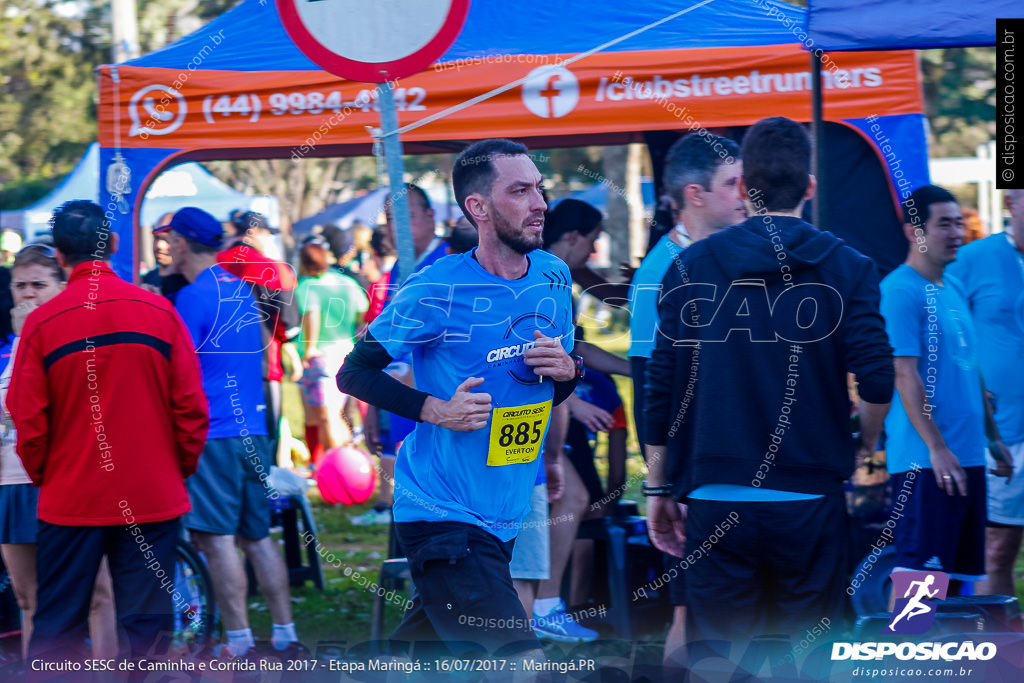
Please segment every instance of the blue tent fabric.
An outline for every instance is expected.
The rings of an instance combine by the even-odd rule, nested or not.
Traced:
[[[790,45],[800,41],[793,29],[806,24],[806,10],[777,0],[715,0],[697,8],[694,3],[616,3],[612,0],[586,6],[567,0],[520,0],[513,11],[496,0],[473,1],[464,27],[456,41],[440,61],[499,55],[567,55],[591,50],[604,43],[638,31],[636,35],[603,50],[609,52],[645,51]],[[158,78],[177,77],[187,81],[187,73],[196,70],[255,72],[319,71],[291,41],[282,27],[275,4],[266,0],[246,0],[197,31],[161,49],[120,66],[169,69]],[[168,164],[183,151],[195,159],[194,150],[130,148],[122,152],[133,173],[132,186],[120,203],[133,207],[139,185],[154,170]],[[126,249],[113,259],[116,272],[127,279],[132,278],[134,238],[128,214],[117,214],[111,219]],[[917,125],[908,125],[909,147],[924,149],[923,116],[914,113]],[[102,149],[101,168],[107,172],[114,157],[114,149]],[[105,187],[99,188],[103,206],[111,206],[112,195]],[[551,145],[572,144],[573,130],[565,130],[566,142]],[[927,181],[926,171],[914,180]],[[665,20],[650,30],[640,30]],[[673,16],[691,7],[692,11]]]
[[[295,222],[291,227],[296,234],[310,233],[316,225],[334,224],[346,229],[356,220],[360,221],[369,226],[374,226],[381,211],[388,194],[388,189],[382,188],[337,204],[329,206],[319,213]]]
[[[987,0],[983,2],[965,2],[961,0],[864,0],[857,2],[849,0],[808,0],[807,31],[816,48],[827,51],[864,50],[918,49],[990,45],[995,44],[995,18],[1021,16],[1021,0]]]
[[[500,55],[567,54],[583,52],[665,18],[687,6],[679,3],[619,3],[613,13],[588,11],[575,0],[520,0],[510,12],[507,3],[473,1],[462,33],[439,62],[471,57]],[[124,63],[128,66],[186,69],[189,65],[206,70],[255,71],[320,70],[290,40],[281,23],[274,3],[266,0],[246,0],[200,29],[154,52]],[[779,19],[788,18],[795,25],[804,23],[804,9],[777,0],[717,0],[611,47],[610,52],[645,50],[731,47],[790,44],[798,41]],[[777,9],[775,15],[768,15],[771,7]],[[571,23],[571,30],[566,30],[567,17]]]
[[[186,163],[170,169],[150,187],[144,199],[140,219],[142,225],[151,226],[160,216],[189,204],[200,206],[220,220],[227,220],[230,211],[240,208],[262,209],[271,224],[276,225],[280,220],[277,199],[250,195],[235,190],[218,179],[198,163]],[[101,151],[98,143],[93,143],[73,170],[46,196],[22,211],[24,218],[22,226],[27,238],[49,229],[48,222],[53,210],[68,201],[82,199],[99,202],[100,198],[99,186]],[[136,187],[140,179],[132,179]]]
[[[901,201],[906,197],[901,193],[909,186],[907,193],[930,182],[927,142],[924,116],[917,114],[881,116],[874,120],[862,119],[851,119],[846,122],[861,131],[865,137],[871,140],[886,166],[891,181],[898,194]]]
[[[376,225],[379,214],[384,210],[384,205],[390,189],[386,187],[374,190],[366,194],[327,207],[319,213],[302,219],[292,224],[292,231],[297,234],[309,233],[318,225],[333,224],[347,230],[356,220],[372,227]],[[462,212],[458,205],[449,203],[443,193],[432,189],[426,189],[436,222],[445,222],[462,218]]]

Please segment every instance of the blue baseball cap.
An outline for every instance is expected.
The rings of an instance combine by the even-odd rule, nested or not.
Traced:
[[[154,234],[172,230],[187,238],[208,246],[217,247],[221,245],[223,233],[222,224],[204,210],[194,207],[185,207],[175,213],[169,224],[157,227],[153,230]]]

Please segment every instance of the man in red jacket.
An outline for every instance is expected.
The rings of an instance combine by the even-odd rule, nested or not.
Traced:
[[[71,201],[58,208],[51,221],[58,261],[69,275],[67,288],[27,317],[6,403],[17,427],[17,450],[33,483],[39,488],[38,604],[29,654],[34,658],[63,659],[83,656],[75,651],[84,641],[92,589],[101,559],[107,554],[113,579],[117,615],[134,658],[149,653],[160,633],[172,631],[175,611],[194,616],[174,588],[174,558],[180,517],[191,508],[183,480],[194,473],[207,435],[208,411],[197,357],[189,333],[169,301],[118,279],[107,263],[118,243],[100,207],[90,201]]]

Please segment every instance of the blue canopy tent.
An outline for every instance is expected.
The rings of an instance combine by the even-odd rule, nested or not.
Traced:
[[[227,221],[231,211],[236,209],[251,210],[264,214],[271,225],[279,225],[279,201],[273,197],[246,194],[235,190],[218,179],[198,163],[186,163],[164,172],[151,184],[143,200],[140,222],[145,226],[153,226],[160,217],[184,206],[193,205],[203,208],[222,221]],[[48,195],[26,208],[16,211],[4,211],[3,226],[22,230],[26,242],[31,241],[39,234],[49,230],[49,220],[54,210],[66,201],[81,199],[99,202],[100,149],[98,143],[93,143],[76,166]]]
[[[359,221],[371,227],[375,226],[382,211],[389,192],[388,188],[379,188],[363,195],[329,206],[318,213],[295,222],[291,227],[296,235],[308,234],[317,226],[332,224],[344,229],[349,229],[354,222]],[[457,204],[450,204],[444,192],[432,188],[426,190],[432,206],[435,220],[439,222],[461,219],[462,213]]]
[[[460,36],[436,66],[399,83],[399,124],[425,124],[402,134],[406,153],[459,151],[471,140],[498,136],[519,138],[532,148],[648,142],[658,187],[664,149],[689,126],[680,116],[686,110],[704,127],[739,137],[743,128],[765,115],[780,114],[808,122],[811,114],[803,83],[808,61],[790,27],[805,22],[805,10],[776,0],[721,0],[689,8],[598,0],[583,11],[571,0],[522,0],[511,13],[504,2],[474,1]],[[132,277],[137,198],[161,170],[185,161],[368,155],[374,143],[366,128],[379,126],[370,87],[327,75],[303,55],[286,35],[273,2],[246,0],[201,29],[161,49],[124,64],[100,67],[101,198],[126,248],[113,264],[122,277]],[[853,160],[836,160],[856,182],[833,190],[850,204],[829,227],[881,262],[895,263],[890,247],[876,235],[897,229],[893,206],[876,214],[852,211],[852,206],[895,205],[886,195],[863,195],[867,174],[886,186],[878,140],[857,131],[865,118],[874,113],[906,160],[903,172],[917,180],[927,177],[924,124],[916,72],[906,58],[871,54],[857,64],[882,76],[877,86],[866,84],[833,93],[827,117],[852,137]],[[670,92],[667,103],[642,94],[635,97],[612,77],[617,72],[658,84],[742,80],[771,70],[779,79],[779,90],[745,89],[743,94]],[[456,113],[435,117],[448,108],[508,83],[519,85]],[[550,65],[558,74],[540,73],[541,88],[529,82],[539,65]],[[569,64],[564,59],[599,47],[603,49]],[[551,103],[556,94],[568,106],[558,110]],[[475,66],[463,74],[467,59]]]
[[[995,19],[1022,15],[1021,0],[986,0],[982,2],[964,2],[960,0],[866,0],[858,2],[847,0],[808,0],[807,32],[815,47],[827,51],[917,49],[952,47],[985,46],[995,44]]]

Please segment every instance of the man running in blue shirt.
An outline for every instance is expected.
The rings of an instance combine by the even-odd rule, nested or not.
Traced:
[[[399,452],[396,464],[394,516],[398,538],[408,560],[418,595],[392,639],[422,642],[441,639],[455,655],[490,654],[504,645],[506,654],[520,651],[543,657],[511,580],[509,564],[518,527],[528,510],[552,406],[568,397],[576,383],[577,365],[568,354],[573,345],[569,272],[563,262],[541,250],[545,203],[541,193],[542,178],[523,145],[507,140],[485,140],[468,147],[455,161],[453,176],[454,194],[467,218],[479,228],[480,246],[467,253],[447,256],[409,279],[349,356],[337,377],[341,391],[419,422]],[[382,371],[393,358],[411,353],[417,388],[409,388]]]

